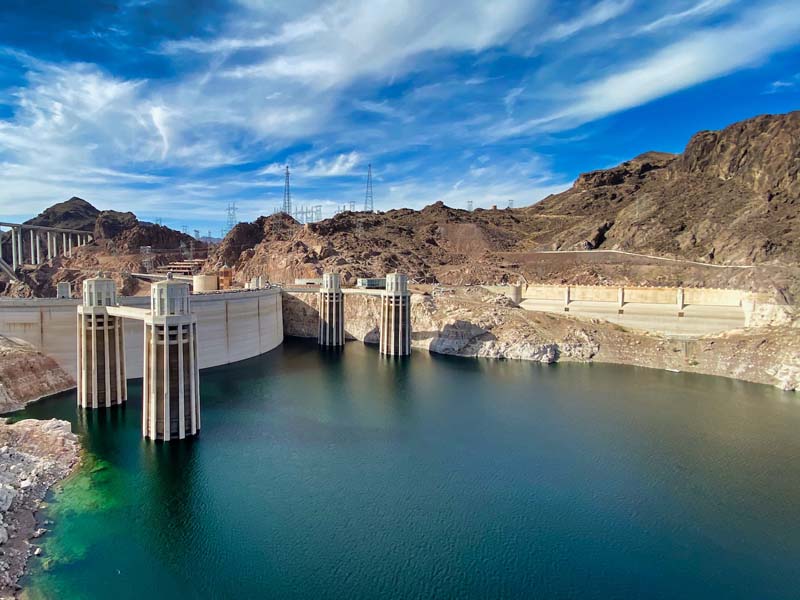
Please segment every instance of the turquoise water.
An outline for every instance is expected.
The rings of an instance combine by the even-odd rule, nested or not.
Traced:
[[[196,441],[163,445],[141,440],[140,383],[130,384],[128,407],[104,412],[78,413],[73,392],[37,403],[13,417],[58,417],[71,420],[89,452],[85,466],[54,498],[42,517],[56,520],[24,582],[30,598],[762,598],[797,598],[800,592],[800,411],[796,395],[725,379],[606,365],[541,365],[519,362],[458,359],[418,353],[406,360],[383,360],[374,348],[351,342],[343,353],[323,353],[312,343],[289,341],[281,348],[260,358],[202,372],[203,431]]]

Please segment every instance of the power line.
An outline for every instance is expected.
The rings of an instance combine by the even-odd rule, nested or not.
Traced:
[[[368,171],[365,196],[364,211],[367,212],[373,212],[374,208],[373,187],[372,182],[372,178],[371,163],[368,166]]]

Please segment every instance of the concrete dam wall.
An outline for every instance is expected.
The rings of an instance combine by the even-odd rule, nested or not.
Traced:
[[[192,310],[197,316],[198,360],[201,369],[236,362],[268,352],[283,342],[282,299],[280,289],[276,289],[198,294],[191,296]],[[5,299],[0,302],[0,335],[23,340],[55,359],[62,368],[75,379],[77,371],[77,307],[81,300],[67,299]],[[124,319],[124,336],[126,355],[126,373],[128,378],[142,377],[143,327],[141,322],[130,319]],[[122,297],[120,305],[138,308],[150,308],[150,297]]]

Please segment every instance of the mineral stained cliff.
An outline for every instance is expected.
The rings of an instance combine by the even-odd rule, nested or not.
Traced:
[[[27,343],[0,336],[0,413],[8,412],[22,408],[29,402],[75,387],[76,383],[52,358],[38,351]]]
[[[681,341],[624,328],[599,320],[583,320],[570,317],[527,311],[517,307],[508,299],[478,287],[436,295],[412,294],[412,347],[458,356],[527,360],[548,363],[559,361],[596,361],[710,374],[772,385],[785,390],[800,390],[800,327],[760,327],[687,341]],[[345,327],[348,338],[377,344],[380,309],[380,297],[348,293],[345,298]],[[287,336],[316,337],[318,324],[317,295],[312,293],[284,294],[284,331]]]

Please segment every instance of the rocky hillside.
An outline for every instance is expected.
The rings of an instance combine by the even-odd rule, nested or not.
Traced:
[[[341,272],[346,282],[352,282],[358,277],[372,276],[398,270],[405,272],[418,281],[434,282],[443,271],[471,261],[477,278],[492,281],[504,274],[493,266],[489,256],[494,252],[513,249],[526,230],[524,221],[512,211],[490,211],[478,210],[472,213],[447,207],[439,202],[420,211],[401,209],[378,214],[345,212],[323,221],[303,226],[284,214],[262,217],[253,223],[241,223],[233,229],[209,258],[209,268],[217,268],[225,264],[234,267],[240,280],[245,281],[256,275],[265,275],[273,281],[291,282],[297,277],[315,277],[325,269]]]
[[[763,115],[731,126],[721,131],[696,133],[681,155],[649,152],[613,168],[582,174],[571,188],[530,207],[512,210],[456,210],[437,203],[419,211],[404,209],[375,214],[345,212],[322,222],[303,226],[285,215],[275,215],[235,227],[209,259],[208,267],[234,266],[240,282],[258,274],[279,282],[290,282],[296,277],[315,277],[325,270],[339,271],[349,283],[357,277],[381,275],[397,268],[418,281],[456,284],[497,282],[520,278],[579,283],[631,283],[791,288],[800,259],[800,111],[783,115]],[[571,255],[542,253],[555,250],[620,250],[719,265],[765,265],[764,270],[717,270],[690,264],[655,262],[615,255],[600,260],[601,254],[581,255],[577,262]]]
[[[526,210],[531,220],[531,235],[525,242],[530,249],[614,249],[671,256],[724,264],[779,262],[796,264],[800,262],[800,111],[782,115],[764,115],[734,124],[720,131],[704,131],[693,136],[682,154],[647,153],[611,169],[582,174],[571,189],[548,198]]]

